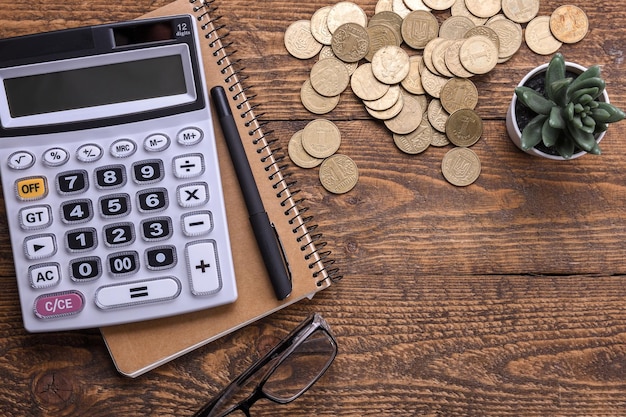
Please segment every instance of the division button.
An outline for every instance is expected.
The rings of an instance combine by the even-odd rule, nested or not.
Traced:
[[[204,164],[203,159],[201,154],[191,154],[174,158],[173,162],[173,166],[174,174],[177,178],[190,178],[195,177],[201,175],[204,171]]]
[[[210,240],[188,243],[185,250],[186,252],[187,262],[192,294],[197,295],[209,295],[217,292],[221,290],[222,286],[217,255],[217,249],[214,241]]]
[[[46,294],[39,297],[35,300],[34,309],[36,316],[42,319],[46,319],[70,316],[80,313],[83,309],[84,305],[84,297],[79,291],[68,291],[56,293]]]
[[[106,309],[124,307],[130,307],[143,304],[152,303],[171,300],[179,296],[181,289],[181,283],[175,277],[165,277],[156,279],[130,282],[105,286],[98,288],[95,294],[95,301],[98,307],[102,309]]]

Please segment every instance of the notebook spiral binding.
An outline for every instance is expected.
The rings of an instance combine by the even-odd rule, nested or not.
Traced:
[[[292,231],[297,236],[296,241],[301,244],[300,249],[309,264],[313,277],[318,279],[318,286],[328,279],[335,283],[342,278],[331,256],[331,251],[326,249],[327,242],[322,240],[323,235],[317,231],[319,225],[311,224],[314,216],[307,216],[308,207],[302,206],[305,200],[296,198],[301,190],[294,190],[296,183],[291,177],[285,155],[281,148],[277,147],[278,140],[269,138],[273,131],[263,132],[268,123],[262,120],[264,113],[254,113],[259,107],[250,102],[257,96],[249,93],[251,88],[243,86],[242,81],[248,78],[242,73],[241,60],[232,58],[236,51],[233,47],[233,42],[228,42],[229,33],[221,22],[222,16],[216,14],[218,7],[214,4],[216,0],[189,0],[206,38],[226,83],[238,110],[242,118],[246,119],[245,125],[253,144],[258,147],[257,152],[268,173],[268,180],[273,182],[273,187],[276,191],[276,197],[281,199],[281,206],[285,208],[284,215],[289,217],[289,224],[293,226]]]

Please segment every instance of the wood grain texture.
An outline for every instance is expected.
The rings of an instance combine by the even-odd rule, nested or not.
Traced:
[[[481,94],[477,110],[486,122],[483,138],[473,148],[482,160],[482,175],[472,187],[454,188],[441,175],[441,160],[447,149],[432,148],[417,157],[400,153],[383,125],[371,119],[349,90],[342,95],[340,106],[326,117],[336,122],[344,136],[340,151],[354,159],[360,168],[360,182],[350,193],[338,196],[323,191],[315,169],[288,168],[305,198],[345,279],[328,290],[133,380],[121,377],[114,368],[97,330],[29,335],[23,330],[17,296],[4,205],[0,209],[0,326],[0,415],[41,416],[182,416],[190,414],[273,345],[311,311],[318,311],[327,319],[337,336],[340,353],[328,372],[302,399],[284,407],[262,402],[253,408],[254,416],[415,416],[626,416],[626,198],[624,124],[613,125],[602,143],[603,155],[559,163],[532,158],[518,151],[506,136],[504,117],[514,86],[529,69],[547,60],[523,47],[513,59],[475,81]],[[283,45],[283,31],[294,20],[310,18],[314,11],[333,2],[314,0],[308,2],[227,0],[217,2],[253,96],[274,139],[285,149],[291,135],[314,118],[299,102],[299,90],[313,63],[289,57]],[[38,0],[25,2],[0,0],[0,38],[132,18],[167,4],[168,0],[81,1]],[[626,66],[626,2],[589,2],[570,0],[588,13],[591,31],[583,42],[561,48],[566,58],[584,65],[601,64],[613,103],[626,109]],[[539,14],[547,15],[562,3],[543,0]],[[376,1],[357,0],[371,17]],[[441,22],[448,15],[436,13]]]

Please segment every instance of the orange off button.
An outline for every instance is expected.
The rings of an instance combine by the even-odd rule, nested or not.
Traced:
[[[47,195],[47,189],[46,182],[44,177],[32,177],[28,178],[21,179],[16,182],[16,189],[18,197],[23,200],[30,200],[42,198]]]

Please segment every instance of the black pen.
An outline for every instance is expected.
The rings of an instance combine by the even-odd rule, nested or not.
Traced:
[[[233,116],[230,108],[225,90],[220,85],[211,89],[211,95],[218,117],[247,207],[251,224],[277,299],[282,300],[289,296],[292,290],[291,274],[289,268],[288,263],[277,233],[266,212],[262,201]]]

